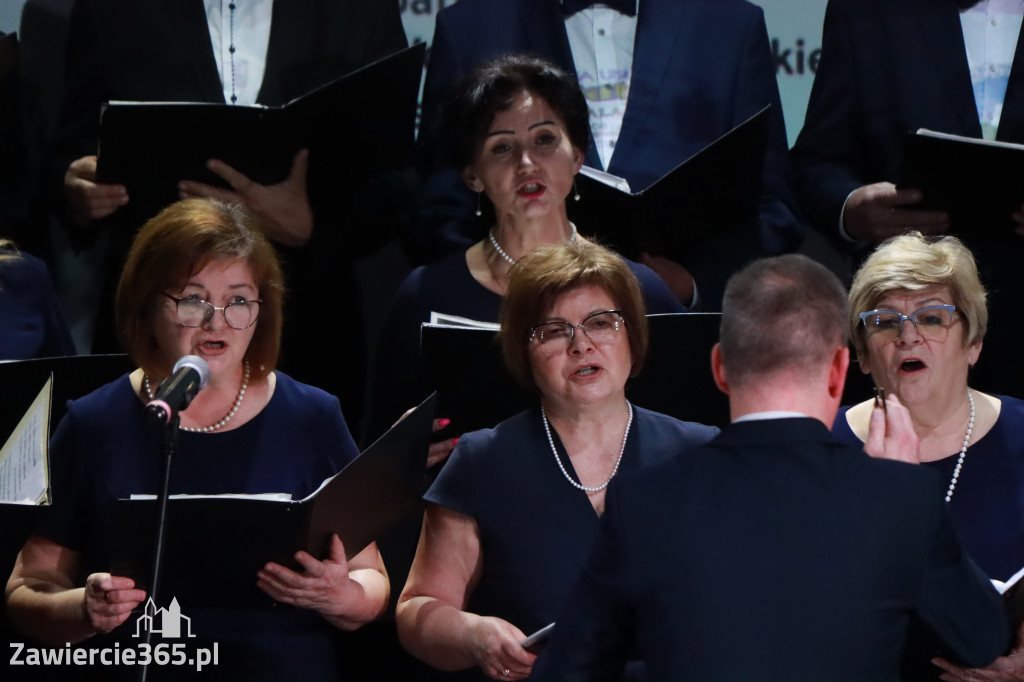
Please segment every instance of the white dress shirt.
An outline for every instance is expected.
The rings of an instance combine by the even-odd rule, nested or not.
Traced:
[[[637,17],[626,16],[615,10],[601,5],[579,11],[566,18],[565,23],[575,68],[590,111],[590,123],[597,150],[605,170],[609,166],[620,131],[626,107],[632,68]]]
[[[209,32],[226,102],[241,105],[254,105],[262,83],[265,70],[271,25],[273,0],[204,0]]]

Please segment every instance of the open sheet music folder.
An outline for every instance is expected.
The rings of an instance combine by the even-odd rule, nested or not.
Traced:
[[[907,134],[902,166],[897,186],[922,190],[923,200],[912,208],[945,210],[950,214],[951,231],[969,242],[973,238],[995,235],[1012,235],[1016,226],[1010,217],[1024,202],[1024,145],[966,137],[921,129]]]
[[[226,188],[225,182],[206,168],[208,159],[218,158],[260,184],[277,184],[287,177],[297,150],[309,148],[308,186],[330,192],[348,183],[361,183],[378,174],[403,166],[410,158],[413,146],[417,99],[426,45],[419,43],[345,75],[279,107],[182,102],[108,102],[102,108],[97,172],[100,182],[124,184],[134,205],[145,207],[144,215],[152,215],[178,198],[177,184],[181,180],[194,180]]]
[[[99,355],[95,356],[75,356],[0,362],[0,385],[6,389],[0,393],[0,441],[12,445],[21,436],[22,445],[34,449],[38,465],[47,467],[43,484],[36,479],[35,488],[39,492],[41,484],[49,488],[48,443],[50,432],[65,414],[67,400],[78,398],[132,369],[132,365],[126,355]],[[9,575],[17,554],[47,507],[43,504],[24,504],[0,502],[0,574]],[[48,384],[48,396],[43,400],[40,388]],[[27,419],[35,425],[22,429],[18,426]]]
[[[681,262],[708,238],[757,218],[770,121],[768,105],[755,114],[684,161],[648,187],[637,191],[620,178],[586,167],[575,177],[581,200],[565,202],[569,215],[583,234],[596,236],[626,257],[636,260],[640,252],[662,255]]]
[[[437,416],[451,419],[461,432],[493,427],[499,422],[539,403],[539,396],[515,383],[504,367],[499,344],[492,329],[449,325],[434,325],[423,323],[421,330],[421,353],[426,375],[438,393]],[[650,347],[644,367],[638,376],[628,380],[626,387],[627,397],[638,406],[664,413],[682,420],[722,426],[729,422],[728,400],[716,387],[710,369],[710,350],[717,341],[720,313],[679,313],[648,316],[650,331]]]
[[[337,532],[350,559],[419,504],[426,485],[425,468],[436,398],[432,395],[384,434],[339,473],[323,482],[319,489],[301,501],[269,496],[240,495],[208,496],[171,496],[168,502],[166,534],[160,591],[164,595],[177,597],[181,602],[203,606],[255,606],[272,603],[269,597],[256,587],[256,572],[271,560],[298,570],[293,554],[302,549],[321,559],[327,555],[331,535]],[[144,590],[150,581],[157,512],[156,498],[120,500],[112,573],[133,578]]]
[[[44,506],[51,504],[51,495],[48,456],[48,437],[53,379],[52,375],[45,383],[12,433],[0,450],[0,503],[7,505]]]

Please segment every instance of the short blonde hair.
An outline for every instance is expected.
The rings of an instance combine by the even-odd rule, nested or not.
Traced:
[[[135,237],[122,272],[115,297],[115,312],[122,343],[134,362],[149,374],[163,375],[172,371],[158,350],[153,334],[152,318],[161,292],[181,287],[210,262],[224,258],[240,258],[248,264],[262,300],[259,318],[245,356],[250,363],[252,376],[260,380],[275,368],[279,353],[283,311],[284,286],[282,273],[274,249],[258,228],[254,219],[242,206],[211,199],[190,199],[173,203],[147,222]]]
[[[963,341],[965,347],[981,342],[987,330],[988,316],[986,300],[987,295],[979,277],[973,254],[961,241],[952,236],[926,237],[917,231],[886,240],[867,258],[855,275],[850,291],[850,308],[849,323],[850,337],[859,360],[863,363],[868,357],[866,333],[859,316],[863,312],[876,309],[879,301],[890,293],[901,290],[915,292],[938,286],[945,287],[950,293],[957,311],[968,327]]]
[[[541,247],[520,258],[510,270],[508,287],[500,313],[501,330],[499,336],[506,365],[514,378],[527,387],[535,387],[529,352],[530,329],[540,323],[559,297],[571,290],[595,285],[605,291],[618,307],[625,323],[631,355],[631,375],[636,375],[641,367],[648,347],[648,328],[644,301],[638,280],[622,258],[608,249],[578,236],[572,241]]]

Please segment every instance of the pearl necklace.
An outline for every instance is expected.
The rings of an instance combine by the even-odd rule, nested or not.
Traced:
[[[621,445],[619,454],[612,472],[606,481],[599,486],[589,487],[575,481],[566,470],[560,458],[551,433],[545,410],[541,406],[542,419],[547,438],[556,462],[563,475],[572,486],[589,494],[598,492],[606,488],[619,469],[624,452],[633,419],[633,411],[630,403],[627,399],[628,418]]]
[[[956,487],[963,463],[965,459],[973,428],[975,421],[975,402],[969,388],[967,394],[970,404],[970,415],[967,429],[957,462],[954,469],[950,483],[945,496],[945,502],[950,502]]]
[[[505,252],[499,244],[494,233],[494,228],[493,225],[488,234],[488,238],[490,243],[500,257],[511,265],[515,265],[516,259],[514,259]],[[575,225],[570,222],[571,230],[571,234],[568,241],[573,242],[577,237],[577,230]]]
[[[187,427],[179,425],[179,429],[189,432],[196,433],[208,433],[219,429],[226,425],[234,416],[242,403],[250,374],[250,369],[248,361],[243,361],[243,379],[237,396],[232,406],[227,414],[217,422],[211,425],[203,427]],[[154,395],[152,391],[148,375],[144,375],[143,382],[144,389],[149,399],[154,401]]]

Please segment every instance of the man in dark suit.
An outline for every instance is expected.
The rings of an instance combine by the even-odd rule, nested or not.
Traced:
[[[608,95],[628,90],[620,131],[611,134],[600,152],[592,138],[584,164],[627,179],[633,192],[644,189],[698,151],[770,103],[773,109],[760,206],[760,219],[713,236],[682,264],[692,274],[705,309],[717,310],[726,276],[754,257],[796,249],[803,228],[794,215],[787,182],[786,138],[771,53],[761,9],[743,0],[630,0],[597,3],[598,11],[615,10],[606,29],[599,19],[580,30],[571,24],[595,3],[547,0],[462,0],[438,13],[424,93],[420,143],[427,180],[425,206],[417,233],[412,238],[414,259],[427,260],[469,245],[480,237],[487,226],[473,225],[473,214],[477,200],[438,147],[440,103],[451,86],[477,63],[507,52],[529,52],[545,58],[579,77],[591,104],[591,123],[596,137],[606,123],[601,111],[621,105]],[[600,54],[613,48],[598,43],[607,35],[615,35],[615,48],[628,53],[625,68],[578,70],[584,52],[597,52],[596,64],[608,63]],[[650,263],[689,304],[690,276],[658,258]],[[623,21],[632,22],[623,30],[616,25]],[[667,224],[678,218],[663,216]]]
[[[952,225],[946,212],[919,209],[920,192],[912,188],[896,189],[907,133],[920,128],[978,138],[989,137],[1010,142],[1024,143],[1024,52],[1018,40],[1020,7],[1015,25],[996,2],[977,7],[978,0],[830,0],[826,9],[821,57],[810,97],[804,126],[792,151],[795,190],[809,223],[857,261],[879,242],[908,229],[929,233],[951,230],[966,241],[976,255],[983,280],[990,292],[991,329],[975,380],[980,389],[1017,395],[1024,384],[1024,367],[1018,361],[1020,336],[1024,330],[1017,310],[1024,295],[1024,280],[1017,274],[1024,259],[1024,238],[1013,234],[977,239],[971,233],[973,225]],[[965,38],[974,18],[982,20],[982,40],[1010,46],[1006,55],[991,57],[992,52],[977,48],[969,61]],[[1024,225],[1024,211],[1014,220]]]
[[[205,0],[77,0],[72,14],[68,48],[67,90],[49,180],[64,210],[64,224],[74,240],[85,243],[102,233],[110,234],[112,243],[105,267],[106,291],[101,302],[94,350],[116,350],[111,320],[102,314],[111,308],[109,297],[132,234],[151,216],[134,205],[123,186],[97,183],[95,174],[100,104],[107,100],[225,102],[234,96],[237,76],[239,104],[245,103],[243,72],[257,104],[280,105],[325,83],[407,46],[396,0],[249,0],[237,3]],[[385,184],[350,187],[306,185],[307,156],[300,152],[287,179],[276,185],[258,185],[221,164],[215,171],[231,183],[230,191],[190,182],[180,188],[186,196],[214,196],[243,202],[261,221],[284,261],[289,293],[282,359],[283,368],[299,379],[338,394],[351,427],[358,430],[363,399],[365,346],[360,300],[351,262],[383,245],[397,230],[398,212]],[[309,351],[311,345],[323,350],[330,338],[330,358]],[[212,45],[211,29],[217,31],[218,45]],[[335,334],[338,323],[344,324],[344,334]],[[333,164],[354,162],[334,158]]]
[[[535,670],[535,678],[560,681],[614,679],[631,652],[644,659],[649,680],[875,680],[896,679],[910,614],[921,616],[948,648],[947,655],[969,665],[987,665],[1008,646],[1007,622],[999,596],[962,550],[944,508],[942,490],[934,473],[903,463],[873,458],[832,438],[828,430],[839,404],[848,363],[846,297],[842,285],[823,266],[795,254],[756,262],[731,279],[725,294],[720,342],[712,352],[712,370],[719,387],[729,395],[733,423],[710,443],[611,486],[599,537]],[[887,438],[870,441],[889,456],[917,444],[908,421],[896,422],[901,406],[891,400]]]

